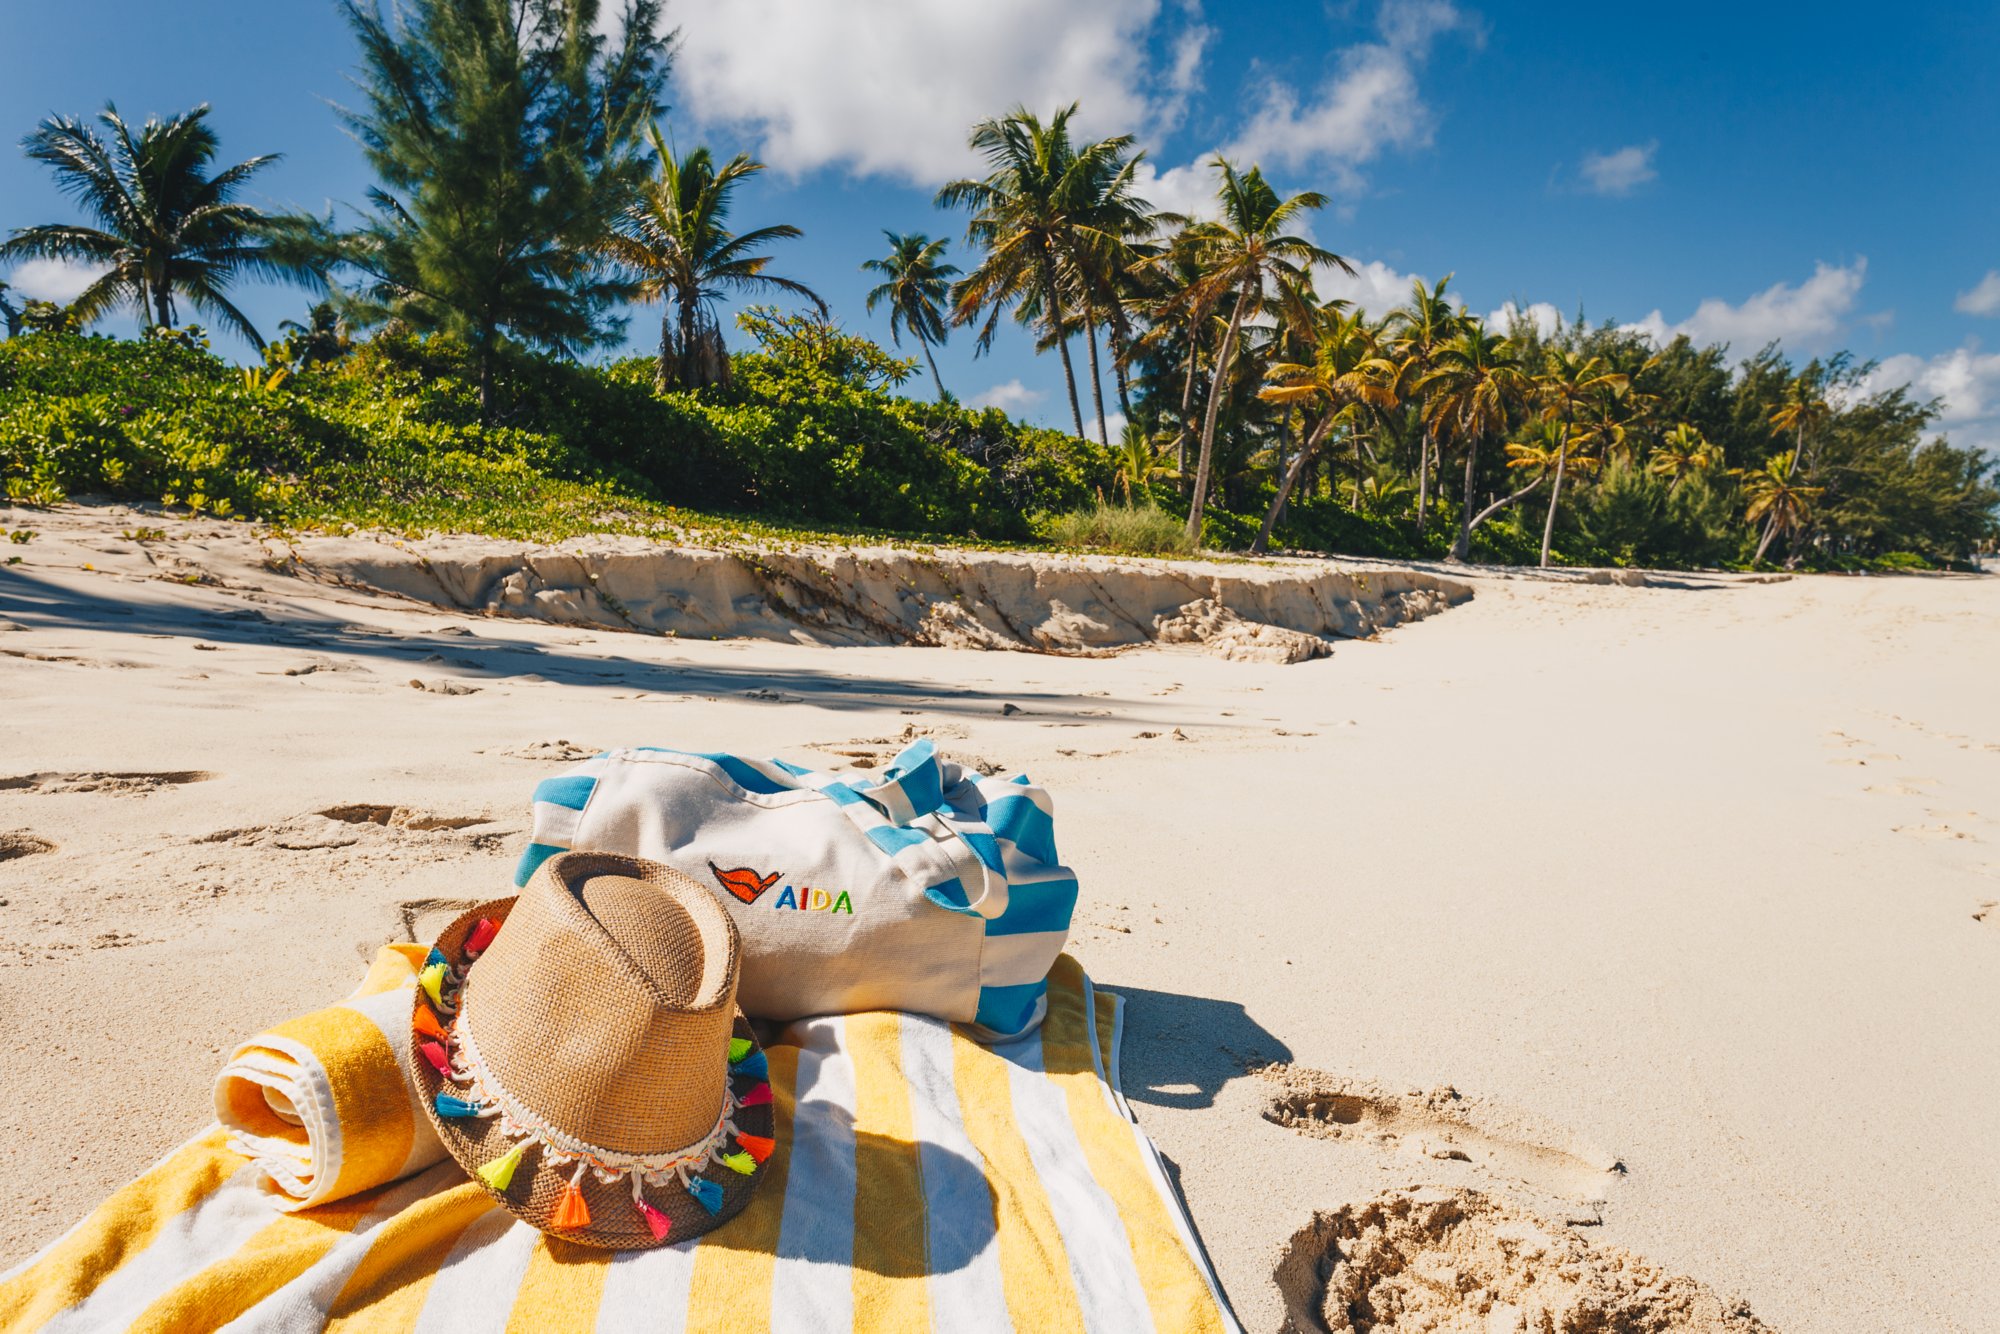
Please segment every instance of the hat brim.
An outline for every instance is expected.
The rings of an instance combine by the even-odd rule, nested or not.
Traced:
[[[722,1190],[722,1203],[713,1214],[676,1181],[644,1186],[645,1203],[671,1221],[665,1236],[657,1237],[634,1205],[629,1180],[602,1181],[586,1170],[579,1183],[591,1219],[588,1227],[567,1230],[553,1225],[558,1205],[576,1170],[574,1165],[552,1166],[531,1146],[517,1168],[506,1190],[496,1190],[477,1173],[504,1156],[517,1145],[502,1132],[497,1118],[443,1117],[436,1108],[437,1094],[460,1092],[422,1054],[423,1037],[414,1025],[419,1011],[429,1012],[448,1030],[453,1017],[437,1013],[421,986],[413,999],[412,1026],[404,1055],[425,1111],[447,1152],[499,1203],[540,1231],[583,1245],[609,1249],[645,1249],[682,1242],[718,1228],[746,1206],[766,1173],[763,1166],[748,1176],[712,1163],[700,1175]],[[512,897],[484,903],[455,919],[433,944],[462,978],[474,961],[467,956],[466,943],[482,917],[502,926],[516,899]],[[740,1134],[774,1138],[774,1104],[739,1108],[732,1119]],[[733,1037],[751,1041],[753,1053],[762,1050],[740,1007],[735,1015]],[[762,1080],[732,1077],[731,1088],[740,1097]]]

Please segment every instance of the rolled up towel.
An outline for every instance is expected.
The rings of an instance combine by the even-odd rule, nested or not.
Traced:
[[[251,1159],[280,1210],[295,1211],[337,1200],[419,1171],[446,1157],[422,1107],[403,1058],[413,1006],[412,993],[427,950],[418,944],[383,946],[358,990],[343,1002],[278,1025],[235,1048],[215,1085],[215,1108],[230,1149]]]

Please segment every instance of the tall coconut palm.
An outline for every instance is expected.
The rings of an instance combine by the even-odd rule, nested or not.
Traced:
[[[1280,318],[1303,325],[1312,319],[1311,268],[1322,264],[1352,274],[1353,268],[1346,259],[1286,230],[1309,213],[1325,206],[1325,195],[1308,191],[1281,199],[1255,164],[1242,174],[1219,154],[1212,161],[1219,174],[1220,221],[1197,223],[1190,228],[1204,276],[1189,292],[1197,318],[1227,302],[1230,318],[1217,350],[1187,526],[1188,540],[1198,546],[1212,469],[1216,421],[1237,351],[1242,325],[1275,310]]]
[[[1097,331],[1101,325],[1105,331],[1121,410],[1129,421],[1132,414],[1126,370],[1132,328],[1123,301],[1131,287],[1130,269],[1145,256],[1145,242],[1159,230],[1160,220],[1146,201],[1135,194],[1136,172],[1145,155],[1121,151],[1094,157],[1095,170],[1071,231],[1067,266],[1078,290],[1074,304],[1082,319],[1090,358],[1093,397],[1101,443],[1109,448],[1101,384]]]
[[[1630,387],[1627,376],[1614,372],[1602,358],[1559,346],[1551,346],[1545,352],[1543,369],[1535,382],[1535,391],[1542,404],[1542,418],[1554,428],[1553,484],[1542,539],[1539,564],[1543,569],[1548,566],[1555,519],[1578,419],[1588,406],[1623,394]]]
[[[1361,405],[1387,408],[1397,401],[1394,388],[1397,366],[1384,354],[1377,333],[1362,313],[1328,309],[1320,319],[1312,364],[1281,363],[1266,372],[1268,383],[1258,396],[1273,403],[1303,406],[1318,419],[1284,475],[1250,551],[1255,555],[1267,550],[1273,529],[1289,496],[1333,426]],[[1360,487],[1357,451],[1357,503]]]
[[[144,326],[175,326],[181,301],[261,347],[264,341],[247,317],[224,296],[232,282],[245,275],[318,287],[324,283],[316,267],[273,250],[268,233],[283,221],[235,198],[246,184],[280,155],[260,155],[210,175],[220,145],[203,104],[165,121],[150,118],[135,135],[111,103],[97,118],[108,138],[78,118],[53,115],[22,143],[27,156],[53,170],[58,187],[100,225],[48,224],[16,229],[0,247],[0,262],[36,256],[105,270],[68,308],[85,325],[122,306],[132,309]]]
[[[989,350],[1001,314],[1012,309],[1018,322],[1040,328],[1043,343],[1053,343],[1060,355],[1077,438],[1085,435],[1068,337],[1075,323],[1066,267],[1079,248],[1092,242],[1095,228],[1085,215],[1099,196],[1112,163],[1126,160],[1134,140],[1127,134],[1077,148],[1068,128],[1077,108],[1073,104],[1057,111],[1046,123],[1024,107],[975,125],[968,142],[988,163],[988,176],[951,182],[938,191],[935,201],[939,207],[972,209],[967,238],[984,252],[980,264],[953,287],[954,323],[969,324],[986,315],[975,342],[978,352]]]
[[[1794,447],[1790,454],[1790,477],[1807,457],[1808,436],[1815,435],[1832,419],[1832,408],[1820,391],[1819,376],[1809,371],[1793,378],[1786,386],[1783,397],[1768,419],[1773,428],[1794,433]]]
[[[940,402],[947,396],[930,348],[946,341],[945,311],[952,279],[961,272],[956,266],[941,261],[948,242],[919,233],[899,234],[884,230],[891,248],[888,256],[863,262],[862,269],[884,275],[884,281],[872,289],[866,297],[866,309],[872,313],[883,302],[889,306],[889,326],[893,342],[899,347],[902,329],[908,329],[920,346],[931,371]]]
[[[1775,537],[1781,532],[1795,534],[1804,527],[1810,515],[1812,502],[1824,493],[1824,487],[1800,485],[1793,480],[1797,460],[1787,451],[1771,458],[1760,468],[1737,472],[1748,500],[1745,517],[1752,525],[1764,520],[1764,528],[1753,561],[1761,562]]]
[[[1678,423],[1666,433],[1648,458],[1647,467],[1655,476],[1670,479],[1669,495],[1691,475],[1707,471],[1719,465],[1721,452],[1708,442],[1698,429],[1687,423]]]
[[[646,129],[660,169],[599,245],[604,256],[633,274],[636,300],[663,303],[655,386],[696,388],[728,381],[728,357],[714,307],[725,295],[782,291],[801,297],[824,314],[827,304],[805,284],[765,272],[772,258],[761,252],[776,241],[802,236],[799,227],[780,223],[737,234],[727,228],[735,190],[765,167],[743,152],[718,167],[708,147],[699,146],[676,156],[655,124]]]
[[[1449,556],[1453,561],[1467,560],[1472,531],[1487,518],[1525,496],[1540,480],[1492,504],[1475,516],[1473,505],[1480,442],[1505,430],[1512,410],[1530,395],[1533,384],[1522,364],[1517,346],[1507,337],[1476,327],[1454,336],[1436,351],[1436,368],[1418,384],[1419,392],[1426,397],[1425,416],[1440,439],[1451,439],[1464,444],[1466,457],[1460,529]]]
[[[1446,341],[1470,328],[1472,318],[1460,310],[1445,294],[1452,275],[1448,274],[1429,287],[1420,278],[1413,280],[1410,301],[1389,312],[1394,332],[1392,346],[1400,360],[1405,394],[1423,381],[1436,366],[1436,354]],[[1437,443],[1435,431],[1426,415],[1420,425],[1416,525],[1420,531],[1428,519],[1431,471]]]

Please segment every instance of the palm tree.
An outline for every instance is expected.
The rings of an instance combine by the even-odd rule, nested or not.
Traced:
[[[1778,407],[1770,414],[1769,422],[1776,429],[1793,431],[1795,439],[1794,448],[1789,455],[1793,472],[1805,460],[1807,435],[1815,435],[1831,420],[1832,408],[1820,392],[1818,375],[1809,370],[1791,380]]]
[[[1082,216],[1100,194],[1110,163],[1124,160],[1133,138],[1120,135],[1077,150],[1070,138],[1069,123],[1078,108],[1073,104],[1056,112],[1047,123],[1021,106],[1003,117],[979,122],[970,134],[969,145],[986,159],[990,169],[984,180],[958,180],[940,188],[934,200],[939,207],[972,209],[966,236],[984,251],[980,264],[953,287],[954,323],[968,324],[987,312],[975,344],[978,352],[989,350],[1001,314],[1012,307],[1018,323],[1040,326],[1043,344],[1053,343],[1060,355],[1077,438],[1085,435],[1068,339],[1073,323],[1064,270],[1092,229]]]
[[[1395,404],[1396,364],[1383,355],[1376,331],[1369,326],[1364,315],[1328,307],[1320,321],[1313,363],[1273,365],[1267,372],[1268,385],[1258,395],[1267,401],[1285,405],[1298,404],[1321,410],[1318,422],[1286,471],[1250,550],[1254,555],[1267,550],[1272,531],[1292,491],[1332,427],[1362,405],[1386,408]],[[1359,501],[1359,454],[1357,449],[1356,497]]]
[[[1720,460],[1720,452],[1706,440],[1698,429],[1686,423],[1678,423],[1664,435],[1648,459],[1647,467],[1654,475],[1670,479],[1669,495],[1689,476],[1715,468]]]
[[[764,170],[764,165],[742,152],[718,168],[708,147],[699,145],[680,157],[673,153],[656,125],[646,130],[659,163],[659,173],[600,243],[601,253],[636,276],[634,294],[639,301],[663,303],[656,389],[676,384],[691,388],[727,382],[729,361],[713,305],[727,294],[780,290],[804,298],[824,314],[827,304],[805,284],[765,272],[771,257],[760,252],[775,241],[802,236],[798,227],[780,223],[736,235],[726,227],[734,192],[744,181]]]
[[[1097,335],[1099,324],[1105,326],[1120,408],[1129,421],[1132,414],[1126,370],[1131,329],[1124,305],[1134,264],[1144,257],[1144,242],[1158,231],[1162,220],[1134,191],[1136,172],[1144,155],[1121,151],[1091,156],[1094,168],[1071,230],[1067,268],[1078,289],[1074,304],[1081,316],[1089,349],[1093,396],[1101,443],[1109,448],[1102,394]]]
[[[264,339],[223,293],[243,274],[321,288],[324,278],[312,264],[273,251],[268,233],[285,221],[234,199],[248,181],[280,156],[261,155],[209,175],[220,144],[207,122],[207,103],[164,122],[150,118],[135,136],[111,103],[96,118],[109,133],[108,140],[80,119],[53,115],[22,143],[27,156],[53,170],[59,188],[100,225],[48,224],[17,229],[0,246],[0,262],[36,256],[105,269],[68,308],[86,325],[121,305],[133,309],[144,326],[172,328],[176,323],[178,299],[231,329],[260,349]]]
[[[1523,497],[1540,482],[1540,478],[1475,515],[1473,509],[1479,443],[1505,429],[1512,409],[1530,395],[1533,383],[1523,369],[1516,345],[1509,339],[1476,326],[1448,340],[1435,354],[1436,368],[1418,384],[1419,392],[1427,397],[1426,419],[1440,437],[1462,441],[1467,449],[1460,530],[1448,558],[1455,561],[1467,560],[1472,531],[1487,518]]]
[[[1112,456],[1115,467],[1114,482],[1123,488],[1128,508],[1135,505],[1135,492],[1149,494],[1149,486],[1154,476],[1166,470],[1150,436],[1142,425],[1136,422],[1126,422],[1119,445]]]
[[[1435,369],[1437,351],[1448,339],[1469,329],[1473,318],[1461,312],[1445,295],[1452,275],[1448,274],[1428,288],[1420,278],[1413,281],[1410,301],[1389,312],[1396,332],[1392,346],[1402,361],[1403,377],[1409,387],[1420,383]],[[1427,416],[1423,417],[1419,449],[1416,525],[1420,531],[1428,518],[1432,461],[1436,454],[1436,436]]]
[[[7,295],[10,286],[4,281],[0,281],[0,324],[4,324],[6,336],[10,338],[18,336],[21,330],[21,311]]]
[[[1798,485],[1792,481],[1797,462],[1788,450],[1771,458],[1761,468],[1737,471],[1749,500],[1745,515],[1746,521],[1754,525],[1761,519],[1765,521],[1765,528],[1752,562],[1761,563],[1773,539],[1780,532],[1795,533],[1802,529],[1810,515],[1811,505],[1824,491],[1822,487]]]
[[[1602,358],[1557,346],[1547,349],[1543,372],[1536,380],[1536,390],[1543,403],[1543,418],[1554,427],[1553,485],[1542,540],[1539,565],[1545,569],[1548,565],[1554,524],[1577,420],[1584,407],[1622,395],[1629,387],[1628,377],[1612,371]],[[1602,435],[1593,435],[1593,440],[1602,446],[1611,442]],[[1615,423],[1605,423],[1606,431]],[[1622,425],[1617,427],[1622,440]]]
[[[1588,475],[1597,471],[1603,460],[1587,452],[1589,442],[1571,434],[1567,425],[1557,419],[1544,416],[1532,420],[1523,438],[1506,444],[1507,466],[1510,470],[1533,470],[1535,475],[1530,489],[1544,478],[1554,477],[1559,485],[1565,471]],[[1552,491],[1550,518],[1546,523],[1539,567],[1548,568],[1555,495]]]
[[[885,279],[867,294],[866,309],[872,314],[881,302],[889,304],[892,341],[900,348],[900,332],[906,327],[918,342],[933,375],[939,402],[947,397],[931,351],[932,344],[943,344],[947,335],[941,305],[949,299],[950,280],[961,272],[957,267],[941,261],[948,242],[943,239],[933,240],[922,233],[900,234],[884,230],[891,247],[887,257],[865,261],[861,268],[884,275]]]
[[[1188,540],[1198,546],[1212,467],[1215,427],[1244,321],[1261,317],[1275,305],[1281,317],[1299,325],[1311,321],[1311,266],[1321,264],[1352,274],[1350,262],[1302,237],[1287,233],[1286,228],[1328,202],[1323,194],[1306,191],[1281,200],[1255,164],[1241,174],[1219,154],[1212,160],[1220,175],[1221,221],[1196,223],[1191,228],[1203,275],[1188,294],[1198,317],[1228,301],[1231,312],[1215,360],[1187,526]]]

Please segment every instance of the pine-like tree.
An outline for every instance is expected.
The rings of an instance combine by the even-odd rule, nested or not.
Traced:
[[[338,262],[362,277],[349,299],[349,313],[362,323],[397,319],[421,331],[447,331],[467,341],[478,367],[482,412],[492,414],[496,363],[508,340],[571,355],[622,331],[612,309],[626,289],[596,249],[615,218],[644,183],[649,166],[644,131],[655,115],[669,64],[671,37],[661,35],[662,0],[624,0],[622,15],[608,36],[599,30],[600,0],[401,0],[385,15],[380,0],[340,0],[362,49],[361,107],[340,113],[382,182],[369,193],[373,211],[352,231],[321,230],[321,242]]]

